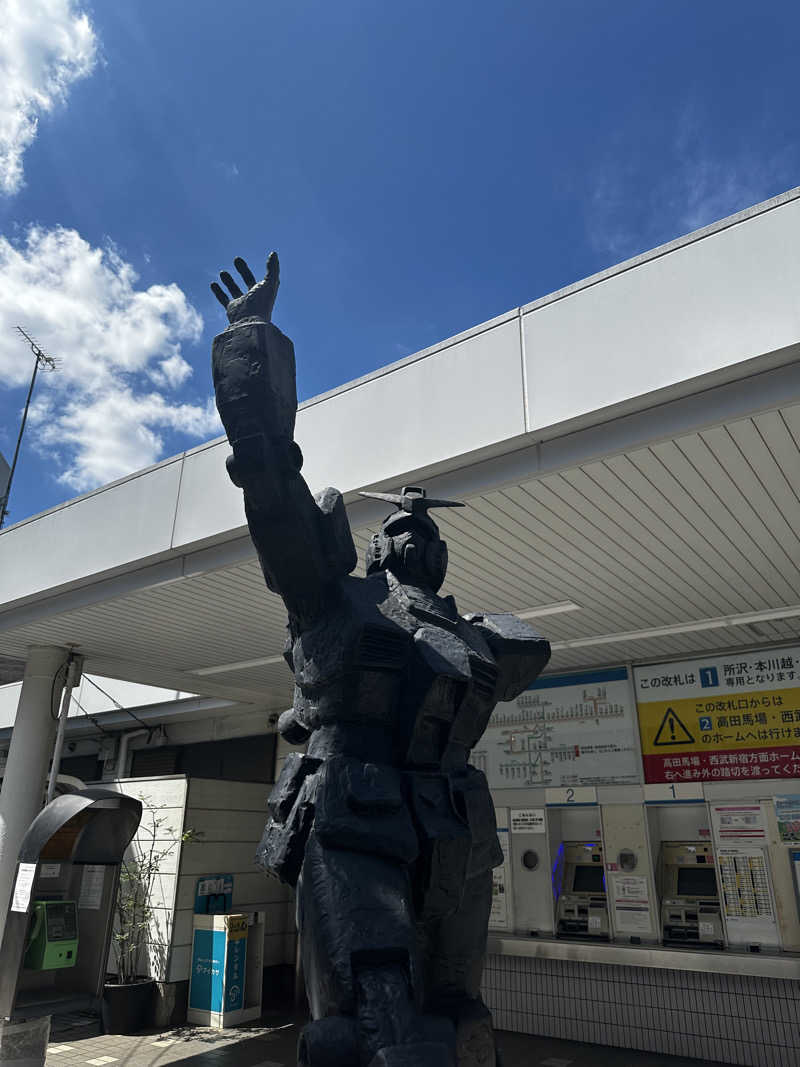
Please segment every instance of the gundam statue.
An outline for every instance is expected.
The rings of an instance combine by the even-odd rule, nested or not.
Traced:
[[[265,870],[296,889],[302,958],[312,1019],[300,1035],[299,1067],[494,1067],[498,1063],[490,1015],[479,994],[492,892],[492,869],[503,861],[486,776],[467,762],[498,701],[511,701],[534,681],[549,660],[549,643],[509,613],[459,615],[453,597],[439,595],[449,557],[430,511],[462,504],[429,498],[422,489],[407,487],[397,494],[365,493],[394,506],[368,547],[365,578],[352,575],[358,561],[341,493],[331,487],[313,496],[301,475],[302,453],[293,436],[297,404],[293,344],[270,321],[278,286],[278,258],[273,252],[260,282],[241,258],[234,260],[246,291],[225,271],[211,288],[226,310],[230,325],[214,339],[212,363],[217,406],[233,451],[227,462],[230,479],[243,490],[247,520],[268,588],[282,597],[289,615],[285,658],[296,679],[293,707],[279,718],[278,730],[292,744],[308,743],[305,754],[291,753],[269,799],[270,816],[256,859]]]

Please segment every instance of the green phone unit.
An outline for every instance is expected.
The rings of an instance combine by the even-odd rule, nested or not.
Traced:
[[[42,971],[67,968],[75,965],[78,951],[78,935],[77,906],[74,901],[58,900],[38,900],[33,903],[31,923],[24,963],[26,969]]]

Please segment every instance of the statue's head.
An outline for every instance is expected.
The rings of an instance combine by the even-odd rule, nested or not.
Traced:
[[[371,538],[366,555],[367,574],[389,569],[401,581],[430,588],[435,592],[441,587],[446,574],[448,558],[446,542],[441,538],[438,527],[428,514],[429,509],[435,507],[462,507],[459,502],[429,499],[422,488],[405,486],[400,494],[364,493],[360,495],[394,503],[398,510],[389,515],[383,522],[380,531]]]

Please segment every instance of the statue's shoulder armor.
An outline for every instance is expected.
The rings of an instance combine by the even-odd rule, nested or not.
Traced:
[[[314,500],[319,510],[320,536],[319,542],[324,553],[328,572],[332,578],[341,578],[350,574],[357,566],[357,554],[341,493],[336,488],[328,487],[315,495]]]
[[[473,613],[464,616],[464,620],[476,629],[487,643],[495,660],[498,671],[496,697],[497,701],[511,701],[532,684],[549,661],[551,652],[550,644],[528,624],[509,613],[485,614]]]

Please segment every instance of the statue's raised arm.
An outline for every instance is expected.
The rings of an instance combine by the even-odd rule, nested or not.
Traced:
[[[357,557],[340,493],[328,488],[314,498],[300,473],[303,456],[293,437],[297,404],[293,343],[270,321],[279,283],[279,259],[274,251],[268,258],[265,277],[258,282],[243,258],[233,261],[246,286],[245,292],[226,270],[219,274],[230,295],[216,281],[210,287],[226,310],[230,326],[213,340],[212,367],[217,407],[233,451],[227,462],[229,476],[243,490],[247,520],[268,587],[283,597],[290,615],[307,622],[318,615],[330,584],[356,567]]]

